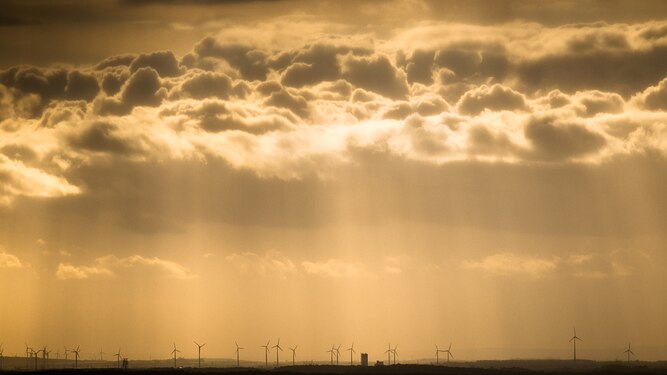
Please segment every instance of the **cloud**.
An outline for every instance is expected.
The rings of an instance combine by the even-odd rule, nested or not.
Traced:
[[[0,154],[0,204],[10,204],[16,197],[51,198],[80,194],[80,188],[71,184],[63,178],[55,176],[44,171],[34,168],[26,166],[23,162],[10,159],[4,155]]]
[[[155,269],[174,279],[186,280],[198,277],[189,271],[189,269],[175,262],[155,257],[147,257],[140,255],[133,255],[120,258],[114,255],[107,255],[95,259],[93,265],[87,266],[75,266],[69,263],[60,263],[57,268],[56,273],[56,277],[61,280],[76,279],[87,279],[95,277],[115,277],[118,271],[131,268],[142,267]]]
[[[0,251],[0,268],[6,268],[19,269],[24,267],[23,263],[22,263],[18,257],[12,254],[10,254],[1,250]]]
[[[117,115],[124,115],[130,113],[135,106],[158,106],[166,94],[166,90],[162,89],[160,78],[157,72],[152,67],[142,67],[135,71],[124,84],[121,89],[119,98],[104,98],[97,103],[99,115],[106,115],[110,114]]]
[[[386,55],[377,55],[372,57],[362,57],[348,56],[343,59],[342,66],[342,77],[353,85],[382,95],[394,99],[405,98],[408,93],[408,88],[405,73],[394,66]]]
[[[103,276],[113,276],[113,272],[106,268],[101,267],[81,266],[75,266],[71,264],[67,263],[59,263],[55,274],[57,279],[62,280],[72,280],[70,279],[79,280],[88,279],[92,277]]]
[[[556,270],[560,261],[557,257],[551,258],[541,258],[516,255],[512,253],[501,253],[487,256],[479,260],[466,260],[461,263],[463,268],[474,270],[480,270],[484,272],[496,275],[505,275],[503,276],[518,275],[527,276],[535,278],[543,277]]]
[[[642,92],[636,95],[633,100],[640,105],[640,106],[649,110],[667,110],[667,77],[659,82],[656,86],[651,86],[647,88]]]
[[[360,264],[349,263],[336,259],[330,259],[324,262],[320,262],[304,261],[300,263],[306,273],[309,274],[323,277],[340,278],[370,277],[373,274],[368,273]]]
[[[161,51],[145,54],[141,54],[134,59],[129,66],[130,71],[133,73],[143,68],[149,67],[158,73],[160,77],[171,77],[180,75],[183,71],[179,68],[177,59],[172,51]]]
[[[466,92],[457,104],[457,109],[460,113],[468,115],[476,115],[486,109],[494,111],[509,110],[507,111],[520,110],[527,110],[525,98],[522,94],[499,84],[489,86],[483,85],[478,88]]]
[[[530,142],[533,149],[533,154],[537,157],[546,160],[560,160],[583,156],[599,151],[606,143],[605,138],[598,133],[590,130],[586,127],[582,125],[563,122],[552,116],[546,116],[544,117],[534,117],[530,119],[525,128],[525,136]]]
[[[250,273],[256,273],[265,277],[276,277],[284,279],[289,275],[297,272],[297,268],[293,261],[285,256],[280,251],[270,250],[261,255],[251,252],[238,253],[230,254],[225,257],[225,261],[229,263],[241,273],[245,274]]]
[[[100,90],[100,86],[95,76],[82,73],[76,70],[68,72],[68,77],[67,84],[65,88],[65,97],[70,100],[84,100],[90,102],[95,98]]]

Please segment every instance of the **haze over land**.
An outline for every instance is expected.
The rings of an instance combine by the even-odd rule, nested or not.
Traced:
[[[285,347],[299,344],[299,358],[326,361],[331,344],[351,344],[379,360],[388,343],[398,344],[403,361],[433,357],[434,344],[444,347],[453,341],[456,359],[570,358],[572,327],[582,339],[579,357],[602,360],[621,359],[629,341],[640,360],[667,358],[667,80],[667,3],[656,1],[216,1],[122,0],[49,2],[34,0],[0,2],[0,285],[0,339],[7,355],[24,354],[24,341],[35,346],[81,346],[87,356],[121,347],[129,358],[168,358],[174,341],[189,359],[197,355],[193,340],[207,342],[204,356],[232,358],[238,340],[244,360],[263,361],[262,343],[280,337]]]

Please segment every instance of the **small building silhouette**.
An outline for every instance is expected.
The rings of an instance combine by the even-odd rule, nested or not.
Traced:
[[[375,366],[384,366],[384,362],[382,361],[376,361]]]
[[[368,354],[366,353],[361,353],[361,366],[363,366],[367,367],[368,365]]]

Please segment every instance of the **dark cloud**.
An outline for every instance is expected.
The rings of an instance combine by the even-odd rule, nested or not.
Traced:
[[[92,101],[97,95],[100,90],[100,86],[95,76],[82,73],[76,70],[68,72],[68,78],[67,85],[65,88],[65,98],[72,100],[79,100]]]
[[[163,51],[159,52],[155,52],[147,54],[142,54],[136,57],[131,63],[129,67],[131,72],[134,72],[145,67],[149,67],[153,69],[162,77],[170,77],[177,76],[183,73],[173,52],[169,51]]]
[[[298,116],[302,118],[307,118],[309,114],[308,105],[307,101],[303,97],[291,94],[291,93],[284,89],[280,91],[274,92],[265,100],[265,104],[271,106],[288,109]]]
[[[239,70],[243,78],[250,80],[266,80],[268,72],[267,61],[267,54],[250,46],[238,44],[224,44],[211,37],[207,37],[197,44],[194,48],[195,53],[201,58],[213,57],[226,60],[231,66]]]
[[[470,115],[477,115],[486,109],[494,111],[503,110],[526,110],[527,108],[524,96],[522,94],[500,84],[496,84],[492,86],[484,85],[478,88],[466,92],[457,104],[457,108],[460,113]]]
[[[404,72],[395,67],[385,55],[377,55],[373,57],[359,57],[349,56],[344,59],[342,73],[343,78],[355,86],[363,88],[393,99],[398,99],[405,98],[409,92]]]
[[[136,58],[136,55],[124,55],[114,56],[107,58],[95,65],[94,70],[103,70],[107,68],[123,66],[127,66],[129,67]]]
[[[102,81],[102,87],[104,91],[108,96],[112,96],[118,93],[123,85],[130,76],[129,70],[125,69],[109,69],[104,75]]]
[[[333,45],[321,44],[314,44],[304,51],[301,51],[294,59],[294,63],[287,68],[283,73],[281,81],[284,85],[295,87],[302,87],[308,85],[313,85],[323,81],[332,81],[340,78],[341,72],[338,58],[338,54],[345,51]]]
[[[621,113],[624,108],[624,101],[622,97],[615,93],[607,93],[595,90],[596,91],[590,91],[579,93],[577,93],[577,102],[585,107],[584,116],[588,117],[593,116],[599,113]]]
[[[143,67],[134,72],[123,86],[119,98],[104,98],[97,103],[97,112],[102,115],[108,114],[123,115],[131,112],[135,106],[156,106],[160,104],[165,95],[165,90],[161,88],[161,82],[158,73],[153,69],[149,67]]]
[[[565,123],[560,123],[554,116],[544,116],[542,117],[534,117],[529,120],[525,128],[525,137],[531,142],[533,155],[539,159],[556,161],[569,159],[590,154],[600,150],[605,146],[606,142],[605,138],[601,135],[592,131],[581,125]]]
[[[635,100],[637,100],[641,106],[647,109],[652,110],[667,110],[667,78],[659,82],[656,86],[652,86],[648,88],[638,95],[636,96]]]
[[[140,148],[136,141],[124,138],[118,135],[118,127],[110,122],[100,121],[96,121],[83,129],[77,134],[69,138],[70,144],[75,148],[89,151],[106,153],[118,155],[128,155],[139,152]]]
[[[232,82],[230,78],[224,74],[211,72],[202,72],[196,74],[192,77],[185,80],[181,85],[179,91],[180,96],[184,97],[188,97],[196,99],[201,99],[210,97],[227,98],[232,90]]]
[[[551,54],[537,59],[529,60],[518,63],[516,67],[516,73],[522,85],[528,92],[543,91],[557,89],[572,93],[579,90],[598,90],[617,93],[625,97],[629,96],[645,88],[667,76],[667,65],[661,62],[667,60],[667,46],[657,45],[647,49],[615,51],[601,50],[594,50],[584,53]]]

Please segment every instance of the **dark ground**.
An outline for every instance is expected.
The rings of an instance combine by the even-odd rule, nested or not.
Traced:
[[[204,368],[200,369],[192,368],[175,369],[167,368],[143,369],[82,369],[76,370],[70,369],[48,370],[38,371],[42,373],[56,375],[117,375],[122,372],[131,375],[213,375],[217,374],[226,375],[302,375],[306,374],[357,375],[367,374],[376,375],[434,375],[438,374],[449,375],[459,374],[464,375],[549,374],[667,374],[667,367],[653,367],[638,365],[612,364],[595,367],[586,366],[544,370],[529,370],[524,368],[458,367],[423,365],[400,365],[375,367],[347,366],[288,366],[277,369],[267,370],[252,368]],[[6,375],[23,373],[26,371],[2,371]]]

